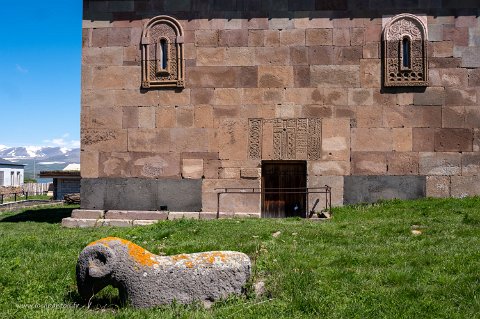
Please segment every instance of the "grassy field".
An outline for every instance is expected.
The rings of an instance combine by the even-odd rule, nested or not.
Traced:
[[[0,317],[11,318],[480,318],[480,198],[442,200],[392,201],[369,205],[362,205],[335,209],[333,219],[325,222],[312,222],[300,219],[264,220],[228,220],[198,221],[186,220],[161,222],[153,226],[130,228],[62,229],[59,224],[62,217],[69,216],[72,207],[61,207],[0,214]],[[254,263],[252,282],[265,281],[267,293],[257,299],[250,286],[245,296],[218,302],[210,309],[204,309],[199,305],[183,306],[177,305],[147,310],[120,308],[116,289],[108,288],[96,296],[90,309],[81,304],[76,291],[75,266],[78,253],[90,242],[106,236],[116,236],[131,240],[156,254],[172,254],[214,250],[237,250],[247,253]],[[280,231],[278,238],[271,235]]]

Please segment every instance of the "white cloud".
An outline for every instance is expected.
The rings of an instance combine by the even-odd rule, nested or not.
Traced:
[[[5,145],[1,145],[0,143],[0,151],[5,149],[9,148],[9,147]]]
[[[80,141],[78,140],[74,140],[68,139],[69,135],[68,132],[61,137],[57,138],[54,138],[50,140],[44,140],[44,143],[48,144],[48,146],[52,146],[66,148],[79,148],[80,146]]]
[[[21,73],[25,73],[24,74],[29,72],[28,69],[25,68],[18,64],[16,64],[16,70]]]

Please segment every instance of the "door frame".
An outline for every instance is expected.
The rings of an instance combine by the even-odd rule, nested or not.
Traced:
[[[264,171],[265,173],[264,167],[265,165],[274,164],[282,164],[286,165],[291,164],[300,164],[303,166],[304,186],[305,190],[307,190],[308,180],[307,160],[262,160],[261,163],[261,217],[264,218],[265,210],[265,195],[264,191],[265,187],[265,178]],[[308,194],[305,194],[303,199],[305,210],[308,210],[308,207],[306,207]],[[300,217],[304,217],[303,213]]]

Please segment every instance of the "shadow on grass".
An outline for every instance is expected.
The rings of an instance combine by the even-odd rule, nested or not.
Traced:
[[[56,223],[60,223],[63,218],[70,217],[72,212],[73,208],[47,208],[43,209],[27,210],[11,216],[6,217],[0,220],[0,222],[30,222],[49,223],[53,224]]]
[[[64,300],[67,304],[71,304],[77,307],[85,307],[91,309],[117,309],[127,306],[122,301],[118,294],[110,295],[102,295],[101,293],[96,295],[88,301],[83,300],[79,294],[76,290],[71,290],[65,295]]]

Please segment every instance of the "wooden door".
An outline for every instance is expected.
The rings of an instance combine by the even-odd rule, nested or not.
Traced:
[[[293,217],[297,216],[301,217],[305,217],[306,213],[306,195],[301,192],[306,192],[306,162],[302,161],[264,161],[262,164],[262,188],[263,194],[262,199],[262,217],[272,218]]]

